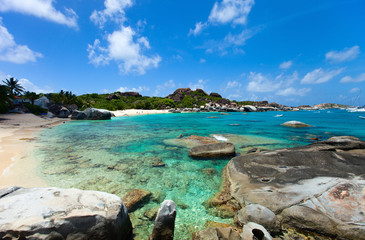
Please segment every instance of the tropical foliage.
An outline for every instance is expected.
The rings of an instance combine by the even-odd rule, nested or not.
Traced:
[[[19,80],[14,79],[16,78],[11,77],[10,79],[5,79],[7,80],[3,81],[5,84],[10,90],[10,94],[13,96],[18,96],[22,94],[24,90],[24,88],[20,85]]]

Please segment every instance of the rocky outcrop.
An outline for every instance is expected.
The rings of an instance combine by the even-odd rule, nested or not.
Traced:
[[[365,179],[364,175],[365,163],[365,143],[356,138],[344,136],[332,138],[326,141],[314,143],[306,146],[289,149],[281,149],[239,156],[232,159],[227,165],[226,181],[232,198],[236,199],[243,208],[238,213],[238,220],[243,224],[254,220],[271,230],[276,226],[285,229],[296,229],[300,231],[312,232],[333,238],[356,239],[365,239],[365,217],[364,213],[365,199]]]
[[[309,127],[310,125],[304,123],[299,121],[288,121],[282,124],[284,126],[298,128],[305,127]]]
[[[112,115],[108,110],[92,108],[88,108],[83,111],[78,111],[76,110],[72,113],[71,118],[73,120],[110,120]]]
[[[67,118],[71,113],[69,109],[59,104],[51,104],[53,105],[49,106],[48,111],[52,113],[57,117],[62,118]]]
[[[211,97],[222,98],[222,96],[218,93],[212,92],[209,94]]]
[[[226,157],[230,157],[235,155],[235,146],[231,143],[213,143],[215,144],[210,144],[198,146],[191,148],[189,152],[189,156],[196,158],[213,158]]]
[[[166,97],[169,98],[173,100],[175,102],[180,103],[185,96],[186,95],[191,95],[192,91],[190,88],[178,88],[178,89],[174,91],[175,92],[171,94]]]
[[[137,92],[119,92],[118,94],[123,97],[134,97],[138,98],[143,96]]]
[[[238,233],[231,228],[230,228],[211,227],[204,230],[197,232],[196,231],[193,235],[193,240],[242,240],[239,233]]]
[[[57,116],[57,117],[62,118],[69,118],[67,117],[71,114],[70,112],[66,107],[62,107],[60,110],[58,115]]]
[[[122,199],[128,211],[131,212],[135,210],[139,207],[144,203],[148,201],[152,195],[152,193],[148,191],[141,189],[135,189],[127,193]]]
[[[176,206],[173,200],[165,200],[161,205],[160,209],[158,211],[156,219],[155,219],[153,231],[150,239],[153,240],[173,240],[174,236],[175,221],[176,215]]]
[[[27,189],[14,187],[0,191],[0,239],[32,239],[36,240],[51,239],[121,239],[126,240],[132,238],[132,226],[125,206],[120,198],[114,195],[102,192],[92,191],[84,191],[76,189],[44,188],[31,188]]]

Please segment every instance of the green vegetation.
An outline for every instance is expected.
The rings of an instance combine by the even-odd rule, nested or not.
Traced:
[[[9,90],[8,86],[2,85],[0,85],[0,113],[6,113],[9,109],[9,105],[11,104],[11,100],[10,89]]]
[[[11,77],[10,79],[6,79],[6,80],[2,82],[10,89],[10,94],[13,96],[17,96],[22,94],[24,90],[24,88],[20,85],[19,81]]]
[[[33,105],[29,103],[24,103],[25,107],[29,109],[28,110],[32,113],[36,115],[46,114],[48,111],[48,110],[36,105]]]

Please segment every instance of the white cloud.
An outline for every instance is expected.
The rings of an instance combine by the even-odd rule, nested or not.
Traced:
[[[197,22],[194,29],[190,29],[188,35],[188,36],[192,35],[196,36],[200,34],[208,25],[207,23],[198,22],[198,24]]]
[[[0,0],[0,12],[6,12],[11,11],[31,15],[64,25],[75,28],[77,28],[77,21],[78,15],[71,9],[65,8],[65,13],[61,13],[60,11],[56,10],[54,6],[53,7],[54,0]]]
[[[361,82],[365,81],[365,73],[363,73],[354,78],[350,76],[346,76],[341,79],[340,81],[341,83],[356,82]]]
[[[226,24],[232,22],[235,24],[246,24],[247,20],[247,17],[251,10],[254,4],[254,0],[224,0],[219,3],[220,2],[215,2],[208,19],[208,21],[214,24]]]
[[[200,89],[204,89],[204,83],[205,85],[207,81],[202,80],[204,79],[199,79],[197,83],[189,83],[189,87],[193,90]]]
[[[23,88],[24,86],[25,91],[36,92],[37,94],[42,93],[49,93],[54,92],[51,88],[46,86],[47,87],[41,88],[39,87],[34,84],[29,80],[24,78],[20,79],[19,78],[19,83]]]
[[[144,91],[149,91],[149,88],[148,87],[140,86],[138,88],[132,87],[134,88],[125,87],[121,87],[117,89],[117,91],[122,92],[138,92],[140,93]]]
[[[229,45],[234,45],[241,46],[245,45],[246,41],[252,37],[252,36],[256,33],[250,30],[244,30],[240,34],[232,35],[230,32],[224,39],[224,41]]]
[[[307,93],[311,91],[311,89],[310,88],[306,88],[296,89],[292,87],[288,87],[290,88],[282,89],[276,92],[277,95],[285,96],[289,96],[293,95],[298,96],[305,96]]]
[[[239,88],[243,85],[239,82],[237,81],[229,81],[227,84],[226,89],[235,88]]]
[[[204,58],[200,59],[200,63],[205,63],[206,61],[206,59],[202,59]]]
[[[288,69],[292,66],[293,62],[292,61],[289,61],[281,63],[279,67],[281,68],[279,69]]]
[[[247,90],[250,92],[272,92],[278,90],[282,88],[287,88],[291,86],[294,82],[298,80],[298,74],[299,73],[295,72],[291,75],[285,75],[281,74],[276,77],[273,79],[268,76],[265,76],[260,73],[257,73],[251,72],[248,78],[249,82],[247,86]]]
[[[175,90],[176,85],[173,80],[170,80],[161,85],[157,85],[156,89],[154,93],[154,96],[165,96],[167,95],[174,90]]]
[[[100,42],[97,38],[93,45],[89,45],[87,50],[89,53],[89,62],[97,66],[104,64],[108,64],[112,60],[118,63],[119,68],[122,72],[126,74],[131,72],[135,72],[139,74],[145,74],[146,69],[153,68],[157,68],[160,61],[161,61],[161,57],[157,55],[149,57],[143,54],[144,51],[150,48],[147,38],[143,37],[135,38],[135,32],[129,26],[127,27],[122,26],[120,30],[115,31],[107,36],[108,47],[104,47],[100,46]]]
[[[14,63],[19,64],[21,64],[29,62],[36,62],[37,58],[42,57],[42,54],[31,50],[25,45],[19,45],[15,42],[14,38],[2,24],[2,19],[0,16],[0,61],[5,61]]]
[[[340,62],[349,61],[354,59],[360,54],[360,50],[359,46],[354,46],[351,48],[345,48],[344,50],[340,51],[331,51],[325,54],[326,58],[326,59],[331,61],[334,62]]]
[[[101,11],[96,11],[95,9],[90,17],[91,21],[92,21],[102,29],[104,25],[109,19],[113,21],[118,23],[122,23],[126,20],[125,15],[125,9],[132,6],[134,1],[130,0],[105,0],[104,3],[105,9]]]
[[[330,71],[326,70],[321,69],[323,68],[320,68],[316,69],[311,72],[307,73],[301,81],[302,84],[317,84],[324,83],[330,80],[336,76],[342,73],[345,68],[342,68],[335,70]]]
[[[352,93],[356,93],[360,91],[361,89],[357,87],[353,88],[348,92]]]

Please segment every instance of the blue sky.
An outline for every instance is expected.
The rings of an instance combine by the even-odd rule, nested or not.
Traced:
[[[304,104],[316,104],[326,102],[361,105],[365,104],[365,0],[217,0],[181,1],[159,0],[0,0],[0,74],[1,80],[12,76],[20,80],[27,90],[42,92],[57,92],[62,89],[72,91],[77,94],[122,91],[138,91],[144,96],[165,96],[180,87],[202,88],[208,92],[217,92],[232,100],[265,100],[293,106]],[[360,101],[356,100],[360,94]]]

